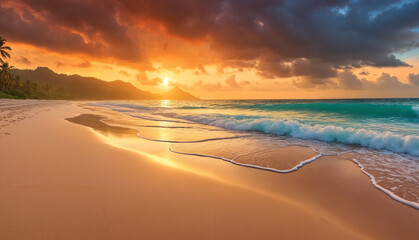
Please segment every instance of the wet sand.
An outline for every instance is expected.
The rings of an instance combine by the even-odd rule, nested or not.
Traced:
[[[14,101],[6,103],[2,100],[0,105],[0,119],[4,121],[0,128],[0,239],[419,239],[419,211],[395,201],[374,187],[369,180],[352,161],[330,156],[324,156],[294,172],[283,174],[243,167],[215,159],[175,154],[169,151],[169,144],[147,140],[136,137],[136,131],[122,127],[125,123],[120,119],[121,126],[110,126],[98,120],[105,118],[115,119],[114,125],[123,115],[96,108],[84,108],[80,102]],[[1,107],[14,103],[13,111],[1,109]],[[29,110],[27,104],[32,104]]]

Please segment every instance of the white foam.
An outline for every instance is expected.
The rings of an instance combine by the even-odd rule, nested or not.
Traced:
[[[223,117],[216,115],[178,115],[178,117],[183,119],[234,130],[251,131],[257,131],[266,133],[305,139],[313,139],[330,142],[335,142],[358,145],[375,149],[384,149],[400,153],[407,153],[412,155],[419,156],[419,137],[411,135],[405,136],[398,135],[390,132],[386,132],[380,133],[364,129],[344,128],[336,126],[307,125],[294,120],[264,119],[242,119],[238,120],[232,117]]]
[[[373,175],[372,175],[366,171],[364,167],[358,160],[354,159],[353,158],[353,162],[357,164],[360,168],[363,173],[369,177],[372,183],[375,187],[389,196],[393,199],[404,204],[416,209],[419,210],[419,203],[415,202],[409,201],[400,197],[396,195],[392,192],[380,186],[376,181]]]
[[[387,132],[380,133],[363,129],[344,128],[335,126],[308,125],[292,120],[264,119],[242,119],[238,120],[233,117],[228,117],[216,115],[174,115],[170,117],[180,118],[186,120],[225,128],[234,130],[257,131],[272,134],[290,136],[302,139],[313,139],[330,142],[331,141],[349,144],[354,144],[376,149],[384,149],[400,153],[408,153],[415,156],[419,156],[419,136],[402,136]],[[221,157],[199,154],[178,152],[174,150],[169,146],[170,151],[181,154],[215,158],[240,166],[253,168],[281,173],[289,173],[297,170],[304,165],[313,161],[322,156],[322,153],[314,157],[301,162],[296,166],[287,170],[280,170],[236,162],[233,160]],[[396,195],[391,191],[380,186],[377,182],[374,176],[367,172],[362,164],[354,158],[353,162],[359,166],[362,172],[368,176],[375,187],[397,201],[419,210],[419,203],[406,200]],[[419,106],[414,106],[411,108],[419,114]],[[136,136],[140,137],[140,131]],[[123,109],[112,109],[118,111]],[[126,115],[131,115],[125,112]],[[162,121],[159,119],[155,121]],[[341,152],[339,155],[345,152]]]
[[[213,158],[222,160],[239,166],[247,167],[252,168],[269,171],[280,173],[288,173],[296,171],[304,165],[314,161],[323,155],[320,153],[312,158],[305,160],[301,162],[297,165],[292,168],[285,170],[280,170],[273,168],[257,166],[258,165],[246,164],[237,162],[231,159],[229,159],[222,157],[209,155],[194,153],[190,153],[180,152],[173,150],[172,146],[169,146],[169,150],[172,152],[185,155],[189,155],[196,156]]]
[[[416,106],[412,106],[412,110],[419,116],[419,105],[414,105]]]

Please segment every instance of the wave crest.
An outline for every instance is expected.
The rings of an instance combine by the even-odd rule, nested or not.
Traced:
[[[315,103],[288,103],[270,104],[262,103],[264,104],[241,105],[233,105],[230,107],[253,110],[274,111],[303,111],[327,113],[342,114],[354,116],[365,116],[382,118],[385,117],[394,117],[417,118],[419,115],[419,106],[392,104],[364,103],[348,103],[319,102]]]
[[[239,120],[232,117],[224,117],[208,115],[201,115],[197,116],[191,115],[177,116],[183,119],[201,123],[225,128],[233,130],[250,131],[256,131],[265,133],[304,139],[312,139],[330,142],[335,142],[347,144],[352,144],[377,149],[383,149],[401,153],[407,153],[412,155],[419,156],[419,137],[410,135],[406,136],[399,135],[389,132],[380,133],[364,129],[344,128],[337,126],[330,126],[310,125],[304,124],[294,120],[254,119],[243,119]]]

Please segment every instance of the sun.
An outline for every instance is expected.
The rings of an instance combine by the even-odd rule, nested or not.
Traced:
[[[169,84],[169,80],[171,80],[167,77],[166,76],[163,80],[163,85],[168,86]]]

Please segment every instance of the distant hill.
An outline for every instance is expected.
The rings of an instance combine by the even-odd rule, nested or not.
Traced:
[[[43,88],[47,86],[59,98],[82,100],[102,100],[147,99],[162,99],[185,100],[196,100],[197,98],[179,89],[169,91],[170,95],[170,98],[165,97],[166,94],[162,95],[156,94],[146,91],[140,90],[130,83],[119,80],[109,82],[91,77],[85,77],[78,75],[57,74],[47,67],[39,67],[34,70],[26,70],[14,69],[13,74],[18,75],[23,82],[28,80],[35,83],[40,87]]]
[[[163,94],[162,95],[162,99],[173,100],[198,100],[200,99],[184,91],[178,87],[176,86],[169,91]]]

